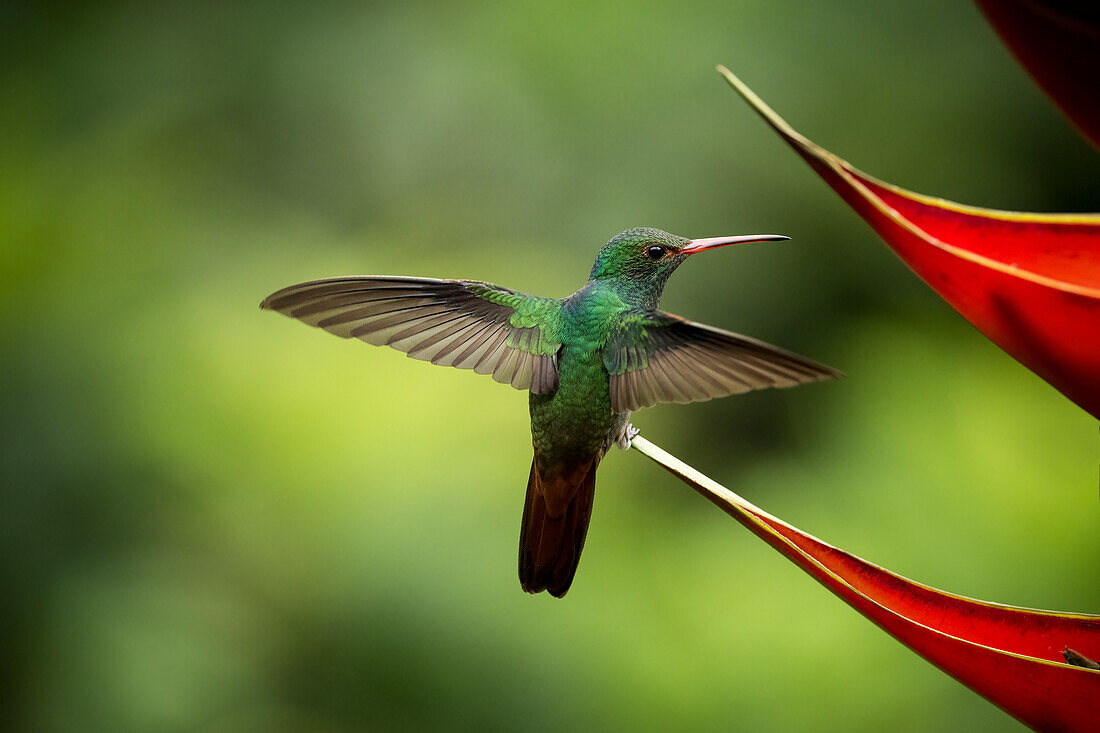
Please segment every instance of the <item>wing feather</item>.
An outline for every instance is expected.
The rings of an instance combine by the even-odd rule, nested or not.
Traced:
[[[430,331],[426,331],[409,337],[410,341],[407,351],[411,358],[428,361],[434,364],[441,364],[447,356],[464,343],[464,339],[468,336],[471,330],[477,328],[477,323],[471,323],[465,319],[457,317]],[[402,348],[395,343],[389,344],[397,348]]]
[[[453,366],[462,369],[473,369],[483,356],[487,346],[496,334],[497,328],[495,324],[490,323],[483,326],[468,338],[464,349],[455,357]]]
[[[495,380],[540,393],[552,393],[559,386],[555,355],[561,345],[557,318],[561,301],[531,296],[479,281],[384,276],[336,278],[298,284],[272,294],[261,303],[261,307],[281,313],[344,338],[358,338],[371,344],[390,346],[418,359],[492,375]]]
[[[611,376],[610,393],[613,410],[618,413],[635,410],[661,402],[683,403],[710,399],[760,389],[775,387],[784,388],[815,381],[837,378],[841,373],[826,366],[758,340],[690,321],[659,311],[632,311],[623,315],[618,329],[613,332],[604,350],[604,362]]]
[[[493,374],[501,359],[508,353],[506,344],[507,336],[506,332],[501,331],[496,333],[483,354],[473,369],[476,373],[488,375]]]
[[[655,370],[654,374],[658,381],[661,388],[661,401],[685,404],[692,401],[686,391],[681,390],[679,382],[674,378],[675,372],[670,363],[666,354],[662,352],[655,352],[650,358],[650,362]],[[613,375],[612,382],[617,381]]]
[[[531,385],[533,373],[533,360],[538,357],[528,352],[518,352],[517,363],[515,372],[510,383],[514,388],[523,389],[522,384]]]

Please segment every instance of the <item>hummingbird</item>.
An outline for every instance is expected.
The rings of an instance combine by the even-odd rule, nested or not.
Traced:
[[[629,422],[631,412],[660,403],[687,403],[772,387],[783,388],[842,376],[836,370],[767,343],[657,310],[667,278],[690,256],[729,245],[790,239],[781,235],[754,235],[688,239],[653,228],[631,228],[614,236],[599,250],[587,284],[565,298],[538,297],[481,281],[395,276],[344,277],[299,283],[270,294],[260,305],[340,336],[392,347],[413,358],[493,376],[494,380],[528,392],[533,454],[522,518],[519,548],[519,578],[524,591],[563,597],[573,581],[591,517],[597,466],[613,445],[627,450],[638,431]]]

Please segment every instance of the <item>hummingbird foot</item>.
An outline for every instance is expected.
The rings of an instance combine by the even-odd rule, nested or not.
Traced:
[[[632,439],[640,434],[640,430],[636,428],[631,424],[628,424],[622,435],[620,437],[617,442],[618,447],[624,450],[630,450]]]

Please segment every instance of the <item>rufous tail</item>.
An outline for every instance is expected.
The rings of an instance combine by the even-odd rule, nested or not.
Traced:
[[[532,463],[522,520],[519,550],[519,577],[523,589],[531,594],[545,590],[555,597],[562,597],[569,588],[575,574],[585,540],[592,509],[596,470],[601,457],[595,456],[568,466],[539,469],[537,459]]]

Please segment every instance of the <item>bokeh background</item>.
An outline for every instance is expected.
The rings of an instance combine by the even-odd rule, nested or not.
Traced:
[[[4,712],[12,731],[48,731],[699,730],[959,731],[1017,729],[1013,720],[904,649],[639,454],[614,452],[604,461],[584,562],[565,600],[523,595],[515,576],[517,533],[530,457],[525,395],[468,372],[440,369],[258,311],[261,297],[292,282],[350,273],[479,278],[540,294],[564,296],[584,282],[595,250],[619,229],[646,224],[694,237],[776,230],[793,242],[725,250],[682,267],[665,293],[666,309],[783,345],[845,370],[846,381],[687,406],[659,406],[635,417],[646,436],[785,520],[909,577],[962,594],[1027,606],[1100,612],[1096,423],[978,334],[922,285],[720,80],[713,65],[726,63],[801,131],[871,173],[912,189],[978,205],[1029,210],[1096,211],[1100,161],[1025,76],[972,5],[964,3],[586,2],[5,3],[0,11],[0,428]]]

